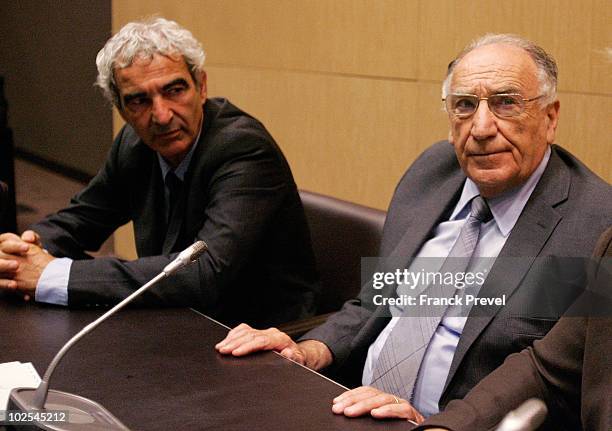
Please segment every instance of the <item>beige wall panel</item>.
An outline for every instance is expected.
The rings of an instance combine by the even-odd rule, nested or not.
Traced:
[[[555,57],[558,62],[560,73],[560,90],[612,95],[612,78],[609,60],[606,60],[606,48],[612,47],[612,34],[609,29],[612,18],[612,8],[609,0],[548,0],[544,1],[518,0],[504,2],[488,0],[469,1],[449,0],[420,0],[419,33],[420,70],[419,79],[439,79],[444,73],[448,63],[464,45],[474,38],[487,32],[512,32],[528,37],[541,45]]]
[[[137,258],[133,225],[131,222],[119,228],[115,231],[113,236],[114,250],[115,255],[121,258],[131,260]]]
[[[128,21],[156,13],[177,21],[191,30],[202,42],[207,52],[209,65],[246,65],[257,67],[407,78],[416,78],[417,29],[418,2],[401,0],[245,0],[223,1],[219,0],[199,1],[152,1],[133,0],[113,2],[116,30]]]
[[[561,93],[559,97],[561,104],[560,118],[556,142],[569,150],[580,159],[591,169],[607,181],[612,184],[612,149],[610,120],[612,116],[612,97]]]
[[[398,179],[419,151],[420,146],[414,134],[417,125],[418,91],[416,84],[407,82],[293,73],[264,70],[257,71],[222,67],[209,67],[209,94],[226,96],[262,121],[268,128],[282,148],[290,163],[299,187],[329,194],[380,208],[386,208]]]
[[[417,129],[414,130],[414,135],[419,144],[419,148],[423,150],[435,142],[448,138],[449,127],[448,118],[441,101],[441,85],[438,83],[430,83],[418,82],[418,115]]]

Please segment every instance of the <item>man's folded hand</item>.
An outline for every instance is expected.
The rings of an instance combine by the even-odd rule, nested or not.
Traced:
[[[12,233],[5,233],[0,235],[0,288],[5,289],[18,291],[24,294],[24,299],[28,300],[33,297],[40,277],[42,273],[48,264],[54,257],[47,253],[39,246],[40,242],[39,236],[32,231],[24,232],[26,240]]]

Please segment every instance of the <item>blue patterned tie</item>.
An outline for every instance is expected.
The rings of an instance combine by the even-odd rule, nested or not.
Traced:
[[[371,385],[389,393],[411,400],[414,386],[425,351],[442,318],[441,315],[415,317],[408,315],[410,307],[406,307],[403,314],[389,335],[374,366],[373,377]],[[442,267],[439,271],[441,274],[462,272],[466,270],[479,238],[481,225],[491,219],[492,215],[486,202],[481,196],[477,196],[472,200],[470,213],[458,237]],[[437,292],[438,286],[428,286],[424,291],[431,296],[440,296],[440,294],[432,295],[432,290]]]

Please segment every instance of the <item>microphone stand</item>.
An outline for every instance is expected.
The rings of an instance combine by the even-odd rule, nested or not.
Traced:
[[[49,390],[50,379],[56,367],[71,347],[103,322],[123,308],[155,284],[173,274],[187,265],[195,261],[208,249],[204,241],[198,241],[183,251],[155,277],[120,302],[97,319],[86,326],[69,340],[54,357],[43,376],[39,388],[16,388],[12,390],[10,395],[9,410],[15,409],[27,413],[31,413],[34,418],[29,426],[33,425],[39,429],[55,431],[90,430],[130,430],[100,404],[96,402],[80,396],[56,390]],[[56,415],[60,412],[67,414],[64,420],[60,421]],[[71,416],[76,416],[77,421],[71,422]],[[36,419],[49,417],[48,421]]]

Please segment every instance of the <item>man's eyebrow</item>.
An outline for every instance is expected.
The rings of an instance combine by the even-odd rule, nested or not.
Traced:
[[[455,89],[452,92],[452,94],[471,95],[476,95],[475,92],[468,90]]]
[[[130,93],[123,95],[123,99],[124,103],[126,103],[134,99],[147,96],[147,93],[145,92],[137,92],[133,93]]]
[[[164,91],[176,85],[181,85],[187,87],[189,86],[188,82],[183,78],[177,78],[166,84],[162,87]]]
[[[521,93],[520,89],[518,87],[510,86],[508,87],[503,87],[491,93],[492,94],[514,94]]]
[[[177,78],[164,85],[162,88],[165,91],[176,85],[181,85],[185,87],[189,87],[189,83],[183,78]],[[134,99],[141,97],[146,97],[148,93],[144,92],[136,92],[132,93],[128,93],[123,96],[124,104]]]

